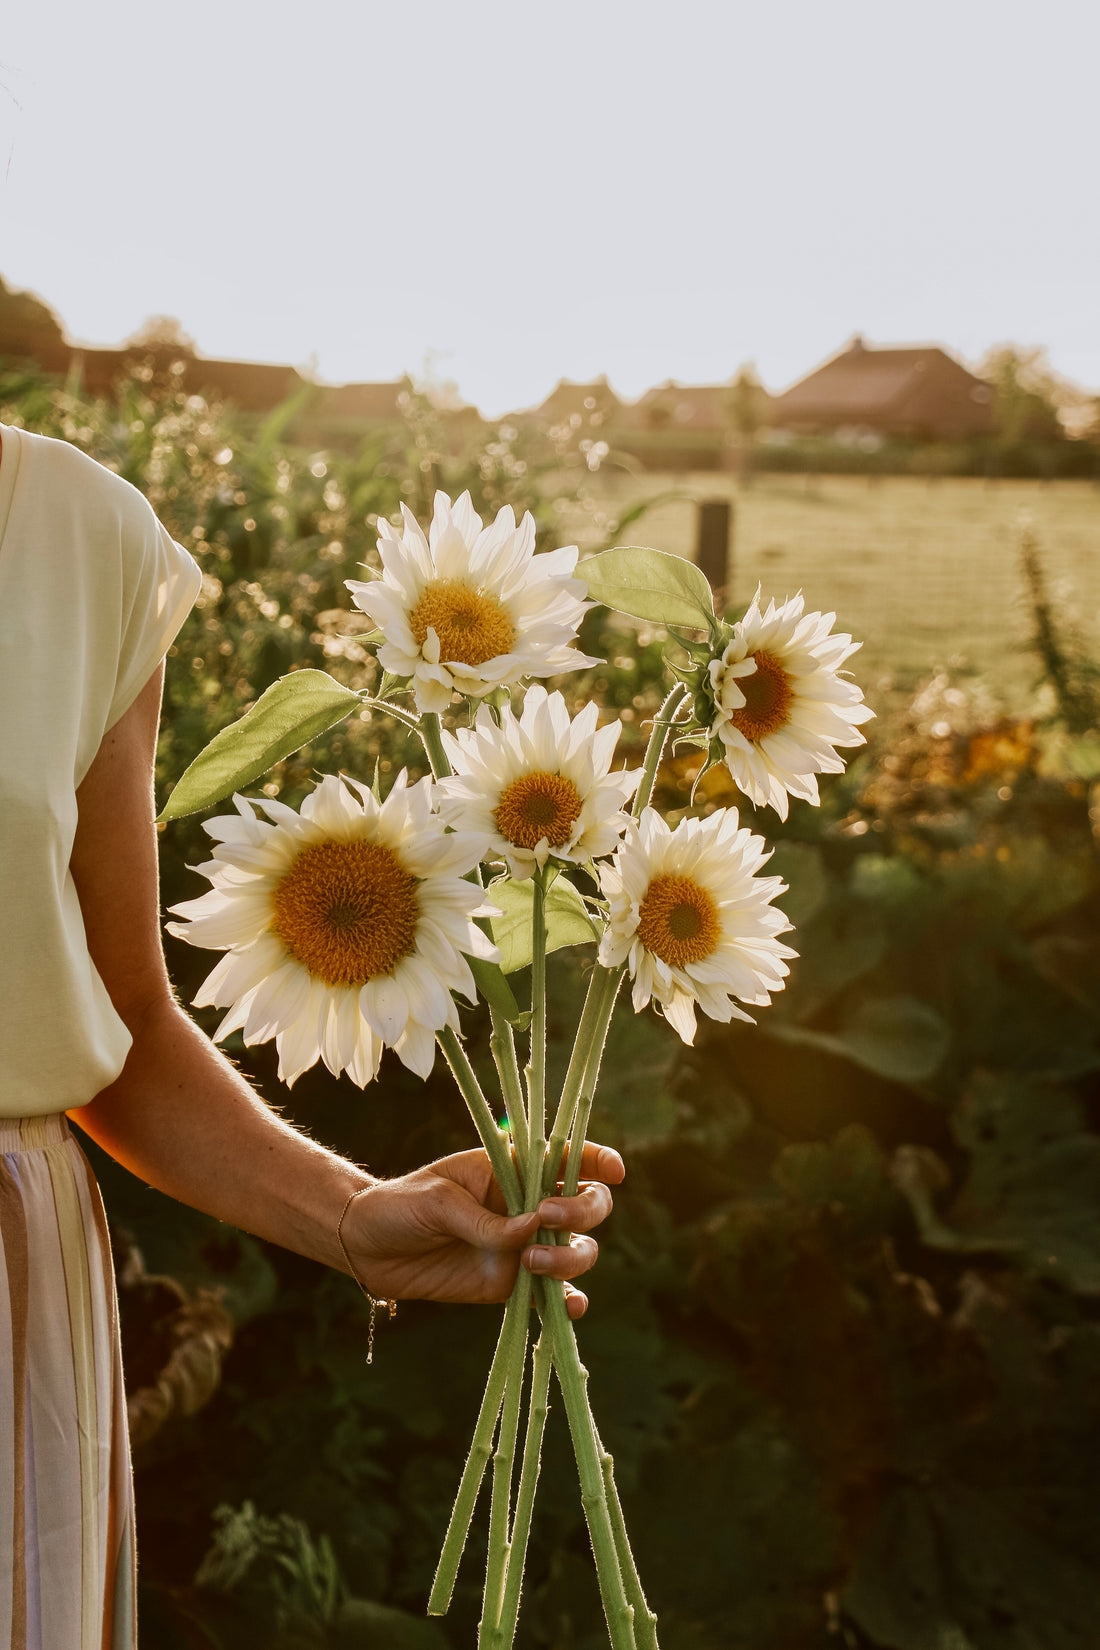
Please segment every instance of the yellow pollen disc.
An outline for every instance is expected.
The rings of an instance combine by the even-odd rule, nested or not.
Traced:
[[[507,611],[494,596],[478,590],[461,580],[442,580],[427,586],[409,616],[410,627],[418,646],[423,647],[429,628],[433,628],[439,638],[441,662],[458,662],[473,667],[511,651],[516,633]]]
[[[640,907],[638,933],[644,947],[672,967],[682,967],[689,963],[701,961],[715,949],[720,935],[720,924],[716,905],[709,892],[691,878],[673,875],[663,875],[651,880]]]
[[[573,825],[581,813],[581,797],[572,781],[558,774],[538,772],[520,776],[503,790],[493,817],[496,827],[505,840],[518,847],[534,849],[544,837],[551,847],[560,847],[568,842]]]
[[[330,985],[360,985],[377,976],[391,974],[397,963],[414,949],[419,910],[416,882],[389,848],[378,843],[326,841],[303,849],[274,890],[275,931],[290,953],[304,968]]]
[[[761,651],[752,654],[757,668],[752,675],[738,678],[737,685],[745,696],[746,705],[730,714],[731,723],[750,741],[758,741],[778,731],[788,722],[794,695],[789,676],[779,661],[771,654]]]

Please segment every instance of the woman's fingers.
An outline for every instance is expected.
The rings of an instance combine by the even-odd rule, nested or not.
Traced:
[[[563,1287],[567,1314],[574,1321],[582,1317],[588,1308],[588,1298],[583,1292],[566,1283]]]
[[[598,1246],[593,1238],[581,1234],[574,1234],[566,1245],[532,1245],[525,1249],[521,1257],[523,1265],[530,1271],[538,1275],[564,1281],[581,1275],[591,1269],[598,1257]]]
[[[538,1212],[541,1225],[549,1229],[578,1232],[589,1231],[606,1219],[613,1207],[612,1195],[606,1184],[597,1181],[584,1185],[575,1197],[559,1196],[545,1199],[540,1203]]]
[[[625,1178],[626,1172],[623,1160],[615,1149],[590,1141],[585,1143],[582,1153],[579,1178],[583,1180],[597,1180],[618,1186]],[[568,1146],[563,1158],[563,1164],[568,1161]]]

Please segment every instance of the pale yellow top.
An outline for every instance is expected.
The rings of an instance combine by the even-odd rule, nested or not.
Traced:
[[[161,660],[198,594],[202,576],[190,556],[168,536],[145,499],[133,487],[66,443],[3,426],[0,449],[0,1117],[39,1115],[82,1106],[119,1075],[132,1042],[90,959],[69,864],[77,818],[76,792],[106,732],[126,712]]]

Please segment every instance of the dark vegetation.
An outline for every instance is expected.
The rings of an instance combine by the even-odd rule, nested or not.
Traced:
[[[754,1028],[704,1025],[689,1051],[656,1019],[619,1010],[593,1132],[626,1152],[630,1175],[607,1231],[581,1346],[667,1650],[1093,1650],[1100,1597],[1100,994],[1096,678],[1044,590],[1040,546],[1029,544],[1021,590],[1036,614],[1036,672],[1054,709],[1027,722],[974,721],[963,684],[930,723],[924,699],[878,724],[870,750],[781,828],[766,816],[801,957],[788,988]],[[366,1313],[352,1283],[173,1204],[96,1157],[119,1249],[140,1520],[143,1643],[158,1650],[472,1646],[478,1609],[476,1535],[446,1622],[422,1614],[496,1330],[496,1312],[405,1304],[365,1369]],[[203,597],[172,654],[159,765],[160,795],[217,728],[293,665],[318,664],[353,684],[370,678],[341,583],[373,549],[372,519],[405,499],[422,512],[436,481],[485,508],[530,505],[549,545],[556,513],[516,440],[497,439],[460,459],[442,452],[430,409],[411,400],[404,430],[348,455],[309,454],[282,445],[280,416],[256,432],[158,382],[131,382],[112,405],[85,402],[36,377],[0,383],[0,417],[74,441],[139,485],[206,573]],[[271,1048],[229,1050],[272,1102],[324,1141],[387,1174],[471,1143],[471,1127],[445,1073],[422,1085],[393,1060],[365,1093],[314,1070],[288,1094],[276,1082]],[[553,1411],[519,1642],[546,1650],[597,1650],[605,1642],[561,1407]],[[661,694],[659,642],[595,615],[585,643],[608,667],[561,685],[626,713],[632,739]],[[417,763],[396,726],[379,720],[341,727],[271,776],[293,800],[315,769]],[[164,905],[199,891],[185,865],[203,857],[201,825],[187,820],[162,834]],[[572,951],[553,962],[556,1069],[590,958]],[[188,1000],[213,959],[169,941],[173,977]],[[659,802],[669,812],[688,806],[690,759],[663,769]],[[486,1026],[466,1015],[471,1048],[486,1062]]]

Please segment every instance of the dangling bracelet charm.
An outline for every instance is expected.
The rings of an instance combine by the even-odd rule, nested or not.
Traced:
[[[336,1233],[339,1245],[350,1274],[370,1306],[368,1333],[368,1349],[366,1359],[367,1366],[373,1362],[373,1356],[376,1314],[382,1308],[387,1308],[390,1321],[394,1318],[397,1310],[397,1300],[374,1297],[366,1288],[359,1277],[342,1237],[342,1226],[347,1213],[354,1199],[370,1187],[360,1187],[351,1193],[345,1203],[338,1222]]]

